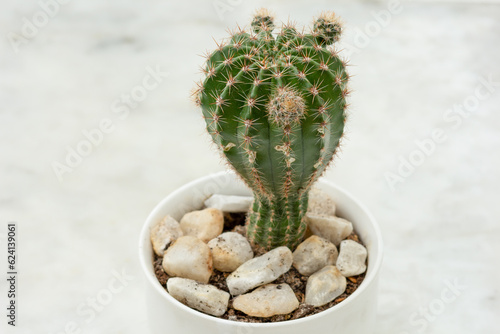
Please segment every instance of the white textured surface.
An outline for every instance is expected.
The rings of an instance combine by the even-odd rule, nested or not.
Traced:
[[[356,32],[375,20],[372,11],[386,8],[386,3],[329,1],[244,1],[219,18],[211,1],[69,1],[37,34],[14,53],[6,36],[10,32],[20,33],[24,17],[31,19],[40,9],[37,1],[4,0],[0,14],[0,163],[0,273],[5,272],[5,224],[15,220],[19,227],[19,295],[18,328],[7,328],[2,310],[0,328],[7,333],[62,333],[75,325],[83,333],[144,333],[146,314],[142,296],[143,280],[137,260],[138,233],[148,213],[165,195],[193,178],[224,169],[217,154],[210,147],[199,111],[189,102],[189,92],[202,60],[197,55],[214,46],[211,36],[222,37],[227,26],[246,21],[253,9],[265,3],[285,20],[288,15],[305,24],[322,9],[335,9],[348,24],[344,43],[355,46]],[[341,156],[325,176],[354,193],[369,207],[380,222],[387,247],[380,288],[379,323],[375,333],[496,333],[500,309],[498,255],[500,251],[499,199],[500,91],[499,87],[467,117],[444,120],[447,110],[465,101],[488,75],[500,82],[500,6],[483,1],[457,4],[449,1],[435,3],[427,2],[404,3],[402,12],[351,57],[354,91],[347,135]],[[417,147],[414,141],[429,138],[436,127],[444,130],[447,139],[402,183],[391,190],[383,174],[397,170],[399,156],[408,157]],[[68,146],[74,148],[85,138],[81,131],[94,129],[105,117],[112,120],[114,127],[72,173],[64,174],[61,183],[52,170],[53,161],[64,162]],[[124,118],[112,111],[112,103],[141,83],[149,68],[158,67],[171,74]],[[96,297],[107,304],[93,311],[89,304]],[[122,283],[113,278],[124,269],[128,275]],[[1,302],[5,301],[5,280],[0,278]],[[447,286],[456,280],[465,287],[455,291]],[[109,283],[120,290],[110,295]],[[418,312],[431,308],[435,314]],[[448,302],[439,302],[443,295]]]

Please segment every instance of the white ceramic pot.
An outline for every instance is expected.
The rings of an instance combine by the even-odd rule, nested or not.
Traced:
[[[382,261],[382,240],[378,225],[366,208],[342,189],[323,179],[319,180],[316,185],[331,196],[337,204],[338,215],[352,221],[356,231],[368,249],[368,267],[365,279],[355,292],[342,302],[327,310],[305,318],[281,322],[252,324],[226,320],[207,315],[187,307],[170,296],[156,279],[152,265],[153,253],[149,235],[151,226],[168,214],[179,220],[185,212],[201,208],[205,199],[213,193],[239,195],[250,195],[250,190],[231,172],[222,172],[198,179],[173,192],[157,205],[147,219],[141,233],[139,249],[141,264],[147,278],[146,290],[145,290],[151,334],[163,334],[167,333],[184,334],[202,333],[207,334],[277,334],[331,333],[358,334],[372,333],[375,321],[377,302],[377,288],[380,268]]]

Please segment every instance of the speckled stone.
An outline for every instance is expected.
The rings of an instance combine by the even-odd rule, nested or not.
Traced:
[[[306,219],[308,226],[313,234],[324,238],[328,240],[338,247],[341,241],[351,234],[353,230],[353,226],[352,223],[342,218],[331,216],[319,216],[308,213],[306,215]]]
[[[230,294],[215,287],[215,286],[207,284],[201,284],[193,280],[189,279],[175,277],[169,279],[167,282],[167,290],[173,297],[182,303],[192,308],[205,313],[216,316],[221,316],[226,312],[228,305]]]
[[[241,212],[247,212],[249,209],[254,199],[252,196],[244,196],[224,195],[214,194],[204,202],[205,206],[208,208],[213,208],[218,209],[224,212],[230,212],[234,213]]]
[[[366,269],[367,250],[364,246],[352,240],[343,240],[340,245],[340,250],[336,265],[342,274],[347,277],[358,275],[364,273]]]
[[[347,284],[346,279],[335,266],[327,266],[310,276],[307,282],[305,298],[305,303],[318,307],[326,304],[332,301],[343,293],[346,289]]]
[[[180,222],[180,226],[184,234],[185,235],[197,237],[204,242],[208,242],[222,233],[224,225],[223,211],[213,208],[208,208],[203,210],[189,212],[183,216]]]
[[[308,276],[328,265],[334,265],[337,259],[338,253],[336,246],[332,243],[325,239],[315,235],[308,238],[300,244],[297,247],[293,253],[293,266],[303,275]]]
[[[256,257],[244,263],[236,270],[227,277],[226,281],[230,292],[233,296],[242,294],[256,287],[272,282],[290,269],[293,261],[293,256],[291,251],[287,247],[283,246],[274,249],[258,257]]]
[[[258,288],[252,292],[236,297],[233,301],[233,307],[238,310],[248,315],[258,317],[269,317],[280,314],[287,314],[292,312],[299,307],[299,303],[294,292],[288,284],[268,284]]]
[[[150,232],[152,245],[155,252],[158,256],[162,257],[165,251],[171,243],[175,241],[179,237],[183,236],[183,233],[178,222],[173,218],[171,216],[167,215],[164,219],[160,221],[152,227]]]
[[[214,268],[223,272],[231,272],[237,269],[240,265],[253,258],[253,252],[250,243],[245,237],[238,233],[234,232],[226,232],[208,242],[208,245],[211,250]]]
[[[317,188],[313,187],[309,193],[308,208],[307,212],[313,215],[318,216],[335,216],[336,212],[336,205],[332,198],[328,194],[321,190]]]
[[[210,277],[212,273],[212,257],[209,247],[204,242],[193,236],[183,236],[176,240],[167,250],[164,255],[162,264],[163,268],[168,275],[178,277],[191,279],[203,283],[208,283]]]

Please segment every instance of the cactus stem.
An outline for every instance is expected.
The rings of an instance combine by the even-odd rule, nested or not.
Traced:
[[[217,48],[210,56],[203,71],[205,75],[202,89],[198,88],[193,91],[194,100],[202,106],[207,129],[232,166],[254,193],[255,200],[248,216],[248,236],[251,241],[269,249],[284,244],[292,248],[300,241],[305,230],[305,219],[308,191],[330,162],[341,137],[345,121],[346,99],[349,93],[345,68],[346,62],[340,60],[335,49],[327,46],[337,39],[340,29],[334,16],[321,15],[311,32],[298,31],[290,21],[283,25],[280,32],[273,34],[274,22],[269,12],[263,11],[256,14],[248,32],[240,28],[230,32],[230,40],[217,43]]]

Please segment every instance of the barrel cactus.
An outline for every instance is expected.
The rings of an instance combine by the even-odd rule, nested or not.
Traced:
[[[310,32],[306,34],[291,24],[284,24],[278,33],[273,33],[276,22],[267,10],[259,10],[253,18],[250,31],[240,28],[232,33],[228,40],[217,45],[217,49],[207,55],[207,61],[203,69],[205,76],[194,93],[195,100],[202,110],[208,131],[216,144],[232,167],[253,191],[255,199],[247,218],[247,236],[251,242],[266,249],[285,245],[292,249],[302,240],[306,229],[305,215],[308,205],[308,194],[312,186],[332,160],[344,131],[348,77],[345,61],[341,60],[333,46],[341,34],[341,24],[333,12],[324,13],[316,19]]]

